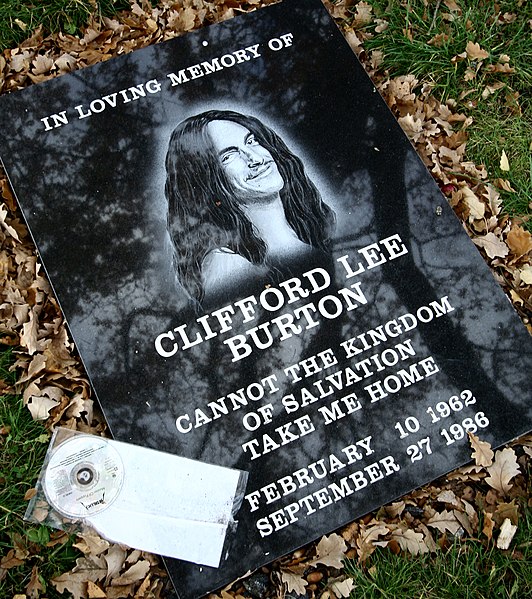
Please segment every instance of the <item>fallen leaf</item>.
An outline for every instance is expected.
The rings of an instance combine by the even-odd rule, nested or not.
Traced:
[[[424,540],[429,552],[434,552],[438,550],[438,546],[434,540],[431,532],[423,522],[419,522],[419,527],[424,535]]]
[[[457,507],[460,505],[460,501],[452,490],[443,490],[436,498],[436,500],[443,503],[447,503]]]
[[[457,3],[453,0],[444,0],[444,4],[446,5],[449,10],[454,11],[461,13],[461,9]]]
[[[485,236],[481,236],[473,238],[472,241],[478,246],[484,249],[489,258],[501,257],[505,257],[508,255],[509,251],[507,244],[502,241],[492,232],[488,232]]]
[[[506,191],[515,193],[515,189],[513,189],[509,181],[505,179],[499,178],[497,178],[493,180],[493,184],[500,189]]]
[[[308,565],[311,566],[318,564],[322,564],[331,567],[340,569],[344,566],[342,562],[345,558],[345,553],[347,549],[346,544],[341,536],[335,533],[328,536],[323,536],[316,548],[317,552],[317,557],[310,561]]]
[[[522,282],[528,285],[532,285],[532,265],[526,265],[525,267],[519,270],[520,276]]]
[[[502,522],[506,519],[508,519],[513,523],[511,524],[517,525],[518,523],[519,512],[517,504],[516,505],[513,501],[509,503],[502,503],[498,504],[494,514],[497,522]]]
[[[286,586],[288,593],[293,592],[300,595],[306,595],[306,587],[308,583],[302,576],[294,572],[289,569],[281,569],[281,580]]]
[[[404,530],[397,528],[392,534],[392,538],[398,542],[402,550],[410,553],[414,555],[428,553],[429,550],[426,544],[422,533],[418,533],[410,529]]]
[[[518,225],[517,225],[512,227],[507,236],[506,240],[509,247],[513,254],[517,256],[523,256],[532,251],[532,234]]]
[[[115,577],[121,570],[124,564],[126,557],[126,552],[119,544],[113,544],[103,556],[107,566],[107,572],[105,582],[106,586],[111,579]]]
[[[503,494],[507,494],[511,487],[510,480],[520,473],[520,470],[517,461],[516,455],[513,449],[509,448],[505,448],[496,452],[493,464],[486,469],[489,475],[485,480],[491,487]]]
[[[451,534],[455,535],[461,527],[461,526],[453,512],[445,510],[443,512],[437,513],[433,516],[427,521],[427,525],[437,529],[444,534],[448,530]]]
[[[398,501],[386,506],[385,505],[385,510],[388,516],[392,518],[401,515],[405,508],[405,502],[403,501]]]
[[[111,586],[106,589],[106,593],[107,599],[128,599],[134,595],[135,589],[135,583],[130,583],[132,584],[125,585]]]
[[[0,563],[0,568],[6,570],[11,568],[20,566],[20,565],[24,564],[24,560],[20,559],[15,556],[15,549],[10,549],[7,554],[1,558]]]
[[[334,593],[337,597],[348,598],[353,590],[355,586],[354,580],[350,578],[345,578],[347,579],[332,582],[330,588]]]
[[[470,211],[471,217],[475,219],[480,219],[484,217],[486,207],[484,203],[480,201],[476,195],[469,187],[465,186],[466,187],[461,188],[462,195]]]
[[[87,589],[88,599],[106,599],[107,595],[100,587],[91,581],[88,581],[87,585]]]
[[[60,595],[66,590],[72,595],[73,599],[87,599],[86,588],[88,583],[82,573],[75,574],[67,573],[50,580]]]
[[[481,48],[479,44],[469,41],[466,46],[466,53],[468,58],[472,60],[482,60],[488,58],[489,53]]]
[[[10,225],[5,220],[8,214],[8,210],[3,203],[0,207],[0,224],[5,231],[12,237],[17,241],[20,242],[17,231]]]
[[[423,121],[418,118],[416,119],[412,114],[408,114],[403,117],[399,117],[398,121],[401,127],[408,137],[413,141],[417,141],[423,130]]]
[[[500,169],[503,171],[508,171],[510,170],[509,161],[507,156],[505,150],[502,150],[500,161]]]
[[[496,543],[497,547],[504,550],[508,549],[518,527],[512,524],[509,518],[504,520],[504,521],[501,527],[499,536]]]
[[[381,536],[387,535],[391,530],[383,524],[378,524],[367,528],[362,528],[359,536],[356,542],[358,550],[358,558],[360,562],[364,562],[375,550],[377,546],[378,538]]]
[[[24,500],[27,501],[28,501],[34,497],[37,493],[37,489],[35,488],[31,488],[27,490],[24,496]]]
[[[85,557],[81,557],[76,560],[76,565],[72,570],[54,578],[50,581],[60,594],[67,590],[73,595],[74,599],[87,599],[86,590],[88,581],[96,582],[103,579],[107,573],[103,566],[104,562],[99,558],[90,559]]]
[[[136,582],[145,578],[150,569],[150,563],[146,560],[139,560],[134,564],[120,576],[112,580],[111,583],[112,586],[124,585],[128,585]]]
[[[32,72],[36,75],[44,74],[50,71],[54,64],[53,59],[48,56],[44,55],[37,55],[33,62]]]
[[[460,512],[459,510],[453,510],[453,513],[456,519],[461,526],[468,534],[472,536],[474,532],[474,527],[467,513]],[[456,534],[455,532],[451,534]],[[459,528],[457,532],[460,530]]]
[[[373,16],[372,12],[373,10],[372,6],[368,3],[364,1],[359,1],[356,6],[356,11],[354,17],[354,27],[359,28],[369,24],[373,21]]]
[[[488,541],[491,541],[494,527],[495,523],[490,513],[485,511],[484,512],[484,522],[482,532],[488,539]]]
[[[477,436],[472,433],[468,433],[470,443],[473,450],[474,450],[471,457],[475,460],[475,464],[477,465],[486,467],[491,465],[493,459],[494,453],[491,448],[491,445],[487,442],[481,441]]]
[[[28,402],[27,406],[34,420],[46,420],[50,415],[49,411],[60,403],[56,401],[45,396],[38,397],[33,395]]]
[[[72,546],[75,547],[85,554],[99,555],[105,551],[110,547],[110,543],[102,538],[94,532],[91,531],[79,534],[80,540]]]

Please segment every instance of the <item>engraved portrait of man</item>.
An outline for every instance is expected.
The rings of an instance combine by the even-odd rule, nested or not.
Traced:
[[[175,128],[170,139],[166,159],[166,177],[165,192],[168,204],[168,230],[173,247],[175,271],[180,282],[191,298],[199,303],[213,294],[240,288],[250,279],[266,279],[269,274],[284,270],[285,264],[303,259],[314,252],[325,254],[329,252],[335,220],[335,213],[322,199],[318,190],[306,173],[302,162],[287,146],[278,134],[254,117],[227,110],[211,110],[185,119]]]

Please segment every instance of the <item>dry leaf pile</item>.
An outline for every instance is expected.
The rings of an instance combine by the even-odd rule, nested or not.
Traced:
[[[232,585],[211,598],[318,596],[324,599],[348,597],[354,583],[342,571],[342,559],[351,558],[363,565],[377,547],[386,547],[393,552],[426,553],[447,547],[455,538],[476,538],[507,551],[519,524],[519,502],[529,497],[532,436],[520,440],[514,447],[493,452],[488,445],[471,435],[474,465],[463,468],[350,525]],[[390,79],[378,70],[381,58],[378,52],[367,55],[362,44],[369,34],[364,27],[375,20],[369,3],[344,0],[335,4],[326,3],[403,128],[527,326],[532,333],[532,238],[519,221],[502,213],[498,189],[508,189],[508,182],[500,179],[488,185],[486,169],[464,160],[469,119],[455,112],[453,102],[441,104],[412,76]],[[18,348],[15,367],[20,377],[13,391],[0,382],[0,392],[20,391],[34,418],[43,420],[50,429],[57,424],[73,429],[105,435],[105,423],[93,406],[89,382],[65,327],[61,313],[42,270],[4,173],[0,171],[0,343]],[[268,0],[216,0],[162,0],[155,9],[147,0],[132,3],[130,12],[89,25],[81,38],[63,34],[44,37],[40,30],[19,47],[0,54],[0,92],[8,92],[179,35],[187,31],[272,3]],[[75,544],[81,554],[74,569],[50,582],[61,592],[68,589],[76,599],[151,598],[164,596],[164,573],[156,557],[124,548],[87,533]],[[2,557],[0,571],[20,565],[31,553],[21,544]],[[24,596],[39,598],[42,591],[36,566]],[[482,49],[467,45],[464,57],[482,61]],[[51,542],[64,542],[64,533],[56,533]],[[387,23],[377,21],[376,33],[385,29]]]

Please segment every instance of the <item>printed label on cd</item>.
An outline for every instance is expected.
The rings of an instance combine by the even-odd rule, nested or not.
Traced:
[[[45,494],[52,507],[62,514],[71,518],[85,518],[101,512],[110,506],[117,497],[122,487],[124,476],[124,468],[119,452],[104,439],[88,435],[75,436],[58,446],[52,454],[43,479],[43,486]]]

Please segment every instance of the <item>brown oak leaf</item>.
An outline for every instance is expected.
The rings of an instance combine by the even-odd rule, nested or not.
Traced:
[[[354,580],[350,578],[347,578],[343,580],[334,580],[330,583],[329,587],[333,592],[336,597],[349,598],[355,586]]]
[[[507,236],[507,243],[512,253],[520,257],[532,251],[532,234],[518,225],[517,225],[512,227]]]
[[[470,41],[466,44],[466,53],[468,58],[472,60],[483,60],[489,57],[489,53],[485,50],[481,49],[480,44]]]
[[[342,560],[345,559],[345,553],[347,549],[347,545],[341,536],[335,533],[328,536],[323,536],[316,548],[317,552],[317,557],[310,561],[308,565],[311,566],[319,564],[339,569],[343,567]]]
[[[505,494],[510,490],[511,486],[510,482],[520,471],[517,461],[516,455],[513,449],[509,448],[505,448],[496,452],[493,464],[487,468],[489,476],[484,480],[493,488],[503,494]]]
[[[451,534],[455,535],[461,527],[460,523],[453,512],[446,510],[445,509],[442,513],[437,513],[433,516],[427,521],[427,525],[437,529],[444,534],[448,530]]]
[[[501,257],[505,257],[508,255],[509,251],[507,244],[502,241],[492,232],[488,232],[485,236],[473,238],[473,242],[478,246],[484,249],[489,258]]]
[[[306,595],[306,587],[308,583],[301,575],[294,572],[289,569],[281,569],[281,580],[286,586],[288,592],[294,592],[300,595]]]
[[[488,541],[491,541],[494,527],[495,523],[492,516],[489,512],[484,511],[484,520],[482,532],[488,539]]]
[[[486,467],[491,465],[493,460],[494,453],[491,448],[491,445],[487,442],[481,441],[477,436],[472,433],[468,433],[470,443],[473,450],[474,450],[471,457],[475,460],[475,464],[477,465]]]
[[[429,551],[427,544],[426,544],[422,533],[418,533],[410,529],[404,530],[397,528],[392,534],[392,539],[397,541],[402,550],[410,553],[414,555],[428,553]]]

